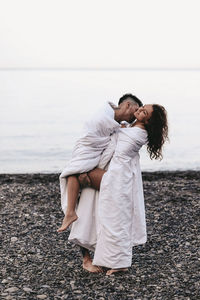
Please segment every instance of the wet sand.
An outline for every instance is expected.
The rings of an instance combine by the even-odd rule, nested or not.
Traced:
[[[199,215],[200,172],[189,171],[185,172],[167,172],[143,173],[148,240],[145,245],[134,247],[132,266],[127,273],[108,276],[101,274],[91,274],[83,270],[81,266],[81,255],[78,247],[66,241],[70,231],[58,235],[56,230],[60,224],[63,216],[60,206],[60,198],[58,174],[26,174],[18,175],[0,174],[0,205],[1,223],[0,238],[1,242],[0,255],[0,286],[2,299],[102,299],[117,300],[128,299],[132,300],[159,299],[200,299],[199,274],[199,233],[198,229]]]

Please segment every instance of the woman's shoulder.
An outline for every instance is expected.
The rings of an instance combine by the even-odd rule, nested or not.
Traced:
[[[137,125],[133,126],[130,124],[125,127],[123,128],[131,130],[130,129],[133,131],[137,131],[143,133],[141,132],[146,133],[147,133],[146,129],[138,126]]]
[[[138,125],[134,125],[134,123],[130,124],[126,122],[127,123],[123,123],[121,127],[122,128],[138,128],[143,130],[146,131],[145,128]]]
[[[134,139],[135,140],[139,140],[143,143],[146,143],[147,139],[147,132],[146,130],[141,128],[142,127],[134,126],[130,126],[125,128],[120,128],[120,131],[126,135],[130,136],[129,137]]]

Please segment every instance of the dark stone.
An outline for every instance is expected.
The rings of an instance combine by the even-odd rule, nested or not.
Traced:
[[[81,255],[78,247],[67,242],[69,231],[59,235],[55,232],[61,222],[63,216],[60,206],[59,174],[0,174],[0,213],[1,217],[0,230],[0,286],[3,299],[11,296],[15,299],[37,299],[37,295],[47,295],[46,299],[99,299],[104,300],[161,299],[200,299],[198,284],[199,271],[198,266],[198,250],[199,244],[198,239],[200,176],[200,172],[191,171],[181,172],[167,172],[143,173],[148,240],[146,244],[134,247],[133,252],[132,266],[128,272],[109,276],[102,274],[91,274],[83,270],[81,266]],[[9,289],[16,286],[16,289]]]

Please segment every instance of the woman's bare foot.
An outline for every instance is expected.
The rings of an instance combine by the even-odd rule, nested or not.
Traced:
[[[110,275],[116,272],[124,272],[128,271],[128,268],[122,268],[120,269],[111,269],[106,272],[106,275]]]
[[[72,223],[78,219],[78,217],[76,213],[74,212],[70,214],[66,214],[63,220],[62,225],[57,231],[57,232],[61,232],[66,230]]]
[[[84,257],[83,260],[83,269],[84,269],[92,273],[101,273],[103,272],[102,268],[98,266],[92,265],[92,261],[90,257]]]

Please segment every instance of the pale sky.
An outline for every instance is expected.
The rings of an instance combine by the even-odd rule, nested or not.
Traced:
[[[195,0],[0,0],[0,68],[103,68],[200,68],[200,41],[199,37],[200,27],[200,0]]]

